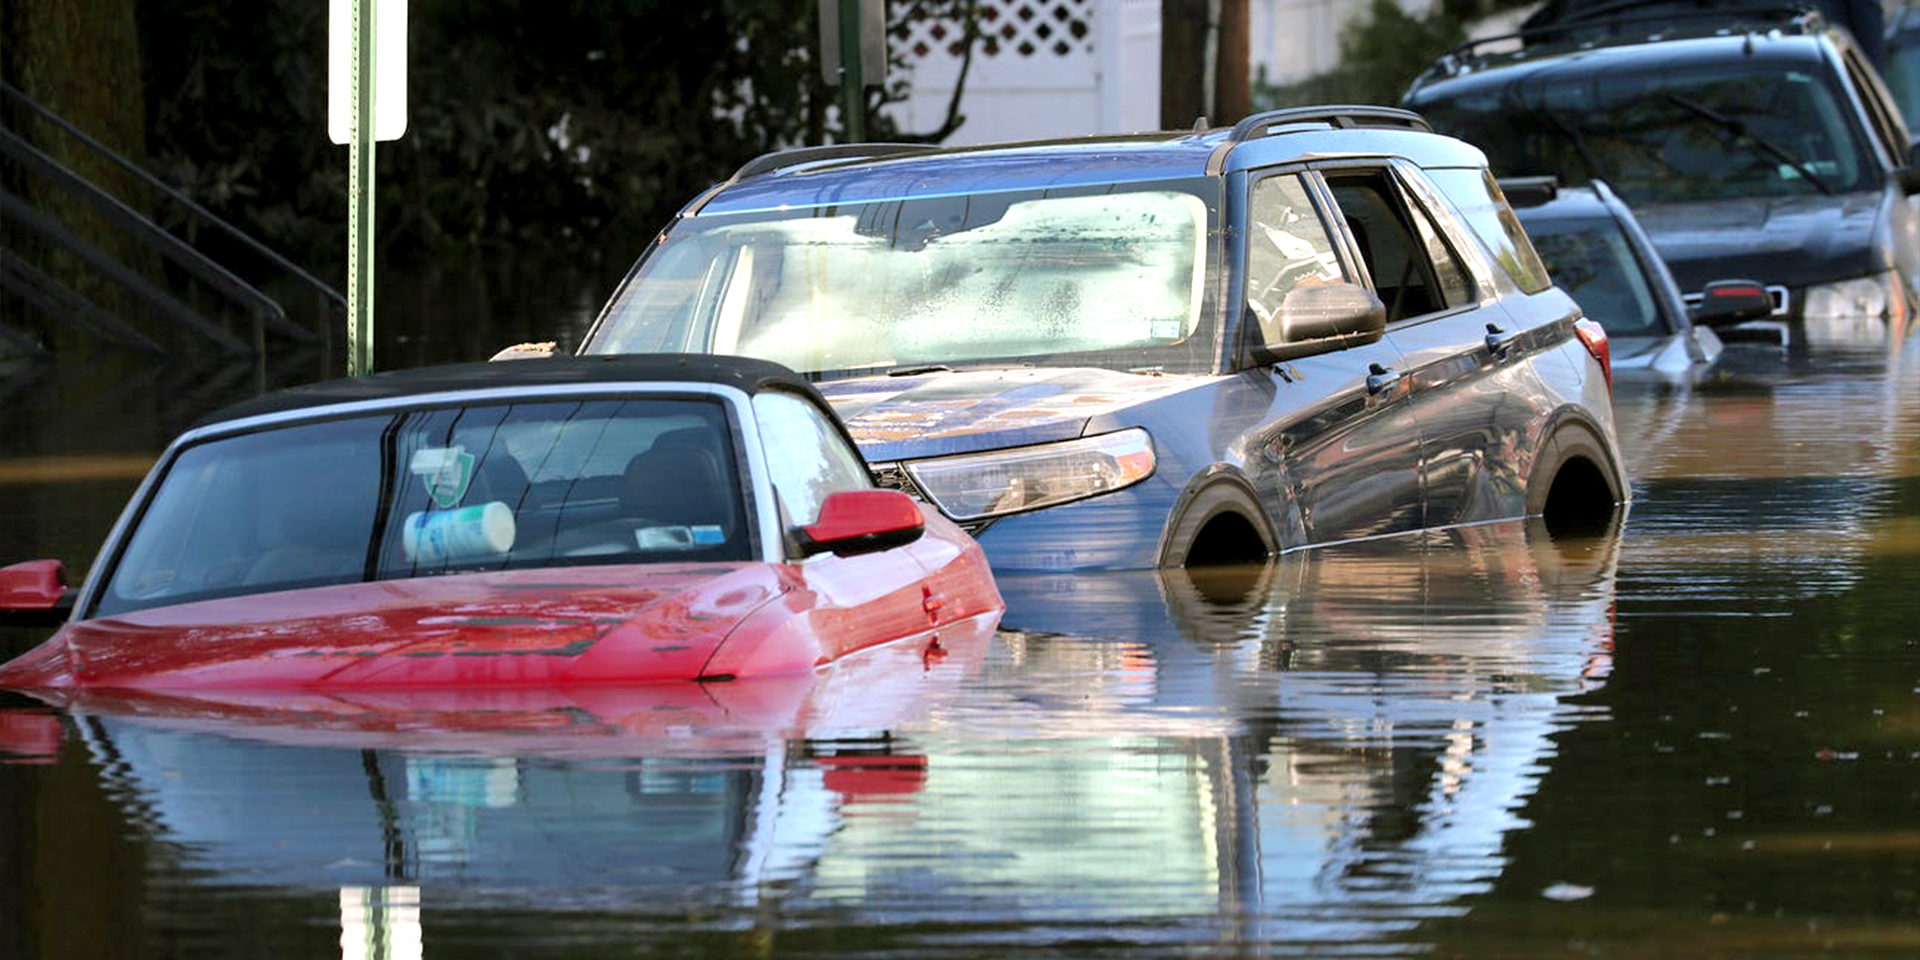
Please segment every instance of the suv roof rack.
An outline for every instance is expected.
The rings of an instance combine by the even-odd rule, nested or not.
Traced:
[[[1394,107],[1346,104],[1309,106],[1277,109],[1253,114],[1236,123],[1225,139],[1210,155],[1206,166],[1207,174],[1217,174],[1224,168],[1226,157],[1236,145],[1274,134],[1277,127],[1296,125],[1320,125],[1336,129],[1363,127],[1390,127],[1432,133],[1433,129],[1427,120],[1413,111]]]
[[[1782,27],[1804,34],[1824,29],[1827,21],[1817,9],[1801,5],[1755,5],[1610,18],[1607,14],[1674,0],[1619,0],[1586,9],[1569,11],[1566,19],[1508,33],[1469,40],[1446,51],[1434,65],[1451,74],[1475,59],[1479,48],[1493,44],[1520,41],[1525,48],[1529,41],[1593,42],[1606,40],[1627,43],[1642,40],[1667,28],[1685,25],[1699,29],[1728,28],[1744,25]]]
[[[1408,128],[1424,132],[1433,132],[1431,125],[1417,113],[1400,108],[1370,105],[1318,105],[1270,110],[1251,115],[1236,123],[1227,137],[1228,143],[1238,143],[1270,135],[1274,127],[1296,124],[1321,124],[1340,129],[1363,126]]]
[[[922,143],[875,142],[834,144],[783,149],[762,154],[740,167],[730,178],[730,182],[736,182],[755,176],[804,163],[841,159],[869,159],[903,154],[932,151],[939,148],[935,145]]]
[[[729,178],[708,188],[687,204],[678,216],[689,217],[698,214],[713,197],[741,181],[785,168],[818,161],[869,159],[932,151],[940,148],[932,144],[879,142],[832,144],[783,149],[762,154],[743,165]]]

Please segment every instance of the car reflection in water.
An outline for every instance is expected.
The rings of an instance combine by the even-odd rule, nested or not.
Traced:
[[[943,660],[885,666],[891,689],[846,664],[751,707],[571,690],[567,699],[445,694],[316,697],[270,707],[266,701],[90,697],[65,705],[129,815],[177,858],[177,884],[270,887],[293,897],[341,897],[342,915],[424,917],[437,942],[692,938],[700,927],[887,926],[911,949],[959,941],[976,948],[1095,935],[1145,945],[1352,941],[1393,936],[1427,918],[1457,913],[1501,874],[1503,834],[1526,827],[1523,810],[1554,753],[1553,732],[1583,716],[1577,696],[1605,680],[1611,645],[1616,541],[1610,536],[1568,546],[1506,523],[1297,553],[1266,567],[1005,579],[1009,627],[993,638],[955,639]],[[483,916],[462,927],[462,910],[522,906],[510,935]],[[657,926],[588,923],[593,915],[672,919]],[[397,888],[397,900],[366,907],[362,887]]]
[[[871,649],[816,673],[705,683],[527,688],[162,693],[106,690],[44,691],[37,695],[66,710],[111,788],[127,793],[158,840],[177,847],[185,868],[244,883],[296,888],[373,887],[404,883],[459,889],[458,900],[536,902],[546,907],[592,906],[595,890],[664,886],[725,905],[784,872],[774,837],[801,851],[817,842],[841,799],[884,798],[912,789],[926,760],[889,749],[884,731],[914,719],[940,690],[978,672],[993,635],[975,624],[942,633],[931,651],[894,645]]]
[[[1551,734],[1582,715],[1574,697],[1602,685],[1611,668],[1616,536],[1555,543],[1538,528],[1506,523],[1427,534],[1419,544],[1390,540],[1319,549],[1267,567],[1163,571],[1145,578],[1002,578],[1016,659],[1047,666],[1029,673],[1072,672],[1066,656],[1105,655],[1110,683],[1101,691],[1062,691],[1039,712],[1053,729],[1093,730],[1114,738],[1183,737],[1205,761],[1190,766],[1193,795],[1209,799],[1189,842],[1222,851],[1216,890],[1221,906],[1246,924],[1235,936],[1256,941],[1352,941],[1464,909],[1459,898],[1485,891],[1500,874],[1502,834],[1527,826],[1521,812],[1553,753]],[[1066,643],[1049,632],[1069,627],[1117,639],[1106,646]]]

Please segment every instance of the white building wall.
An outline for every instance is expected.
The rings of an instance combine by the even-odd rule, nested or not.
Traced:
[[[991,18],[983,26],[997,41],[991,53],[984,43],[976,50],[960,110],[968,119],[946,143],[960,145],[1150,129],[1158,127],[1159,0],[980,0],[980,6]],[[906,132],[936,130],[943,120],[962,61],[949,50],[960,32],[951,22],[904,23],[908,37],[891,36],[890,43],[905,54],[911,68],[909,100],[889,106],[890,113]]]
[[[977,49],[960,107],[967,121],[945,142],[956,145],[1158,129],[1160,0],[978,0],[991,18],[983,28],[997,37],[997,50]],[[1249,52],[1255,76],[1264,67],[1268,83],[1289,84],[1321,73],[1337,65],[1339,33],[1347,23],[1368,13],[1372,0],[1249,0]],[[909,61],[910,99],[888,107],[889,114],[908,132],[932,131],[943,122],[962,60],[950,50],[961,34],[952,22],[897,23],[889,42]],[[1395,0],[1410,15],[1425,15],[1435,0]]]

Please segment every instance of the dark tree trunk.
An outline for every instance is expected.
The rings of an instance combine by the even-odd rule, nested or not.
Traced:
[[[1205,93],[1205,71],[1209,0],[1161,0],[1161,93],[1160,116],[1161,126],[1166,129],[1182,129],[1190,126],[1206,112]]]
[[[1248,112],[1250,100],[1248,0],[1163,0],[1161,10],[1161,125],[1167,129],[1189,128],[1202,115],[1213,123],[1236,121]]]
[[[1210,114],[1216,122],[1233,123],[1250,113],[1251,97],[1249,10],[1248,0],[1220,0],[1220,7],[1215,66],[1214,100]]]

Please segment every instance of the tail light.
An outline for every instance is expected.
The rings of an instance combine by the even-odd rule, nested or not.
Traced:
[[[1574,330],[1579,339],[1600,366],[1610,395],[1613,389],[1613,380],[1611,364],[1611,353],[1607,335],[1601,324],[1591,319],[1584,318],[1575,322]]]

